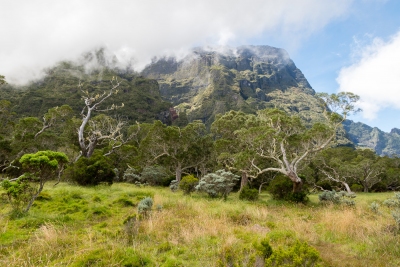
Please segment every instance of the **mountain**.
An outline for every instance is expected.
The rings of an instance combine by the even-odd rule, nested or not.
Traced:
[[[41,79],[21,88],[19,88],[9,85],[2,86],[2,94],[1,99],[9,100],[13,106],[12,111],[16,113],[18,117],[29,116],[42,117],[50,108],[66,104],[72,107],[78,117],[84,106],[82,98],[82,91],[87,91],[93,94],[100,94],[109,90],[111,87],[110,81],[114,76],[120,83],[118,89],[118,93],[104,103],[104,107],[110,106],[114,104],[120,105],[124,102],[124,107],[115,111],[107,112],[108,115],[116,115],[125,120],[131,121],[132,124],[136,121],[143,122],[152,122],[157,119],[167,122],[170,121],[170,109],[172,105],[161,98],[157,81],[151,79],[147,79],[131,72],[121,71],[117,69],[113,69],[101,65],[89,70],[84,65],[73,62],[61,62],[55,66],[46,70],[46,75]],[[83,85],[79,89],[79,84]]]
[[[291,113],[299,114],[307,123],[321,118],[321,110],[314,96],[315,92],[302,73],[295,65],[285,50],[268,46],[242,46],[237,48],[230,48],[210,49],[198,48],[182,59],[172,57],[154,59],[141,73],[144,77],[154,79],[158,81],[161,95],[164,99],[173,103],[179,114],[185,113],[189,120],[200,119],[208,125],[212,123],[216,114],[224,113],[230,110],[240,110],[247,113],[254,113],[258,110],[270,107],[280,107]]]
[[[358,122],[356,123],[350,120],[346,120],[343,124],[344,128],[347,133],[347,138],[353,142],[357,146],[363,148],[369,148],[375,150],[378,155],[388,155],[386,156],[400,155],[400,129],[394,128],[388,133],[382,131],[376,127],[371,127],[365,124]]]

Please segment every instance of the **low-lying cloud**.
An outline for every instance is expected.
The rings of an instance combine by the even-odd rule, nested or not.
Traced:
[[[340,86],[340,91],[350,91],[360,95],[361,99],[359,106],[363,109],[363,117],[370,120],[375,119],[379,111],[388,108],[400,109],[400,70],[399,66],[400,58],[400,31],[387,41],[383,41],[382,39],[376,38],[369,44],[364,46],[359,46],[355,51],[358,57],[355,63],[348,67],[342,68],[337,79]]]
[[[306,36],[322,28],[333,19],[346,14],[353,0],[322,1],[318,0],[280,0],[206,0],[196,1],[174,0],[165,1],[147,0],[118,0],[114,1],[98,0],[76,0],[64,1],[42,0],[33,1],[15,0],[13,1],[3,1],[0,22],[2,26],[0,46],[0,73],[6,76],[7,80],[12,83],[22,83],[39,76],[43,68],[48,67],[59,61],[78,58],[82,53],[103,47],[115,54],[121,63],[130,64],[133,58],[134,67],[139,69],[146,65],[153,56],[176,55],[183,55],[193,46],[214,45],[234,45],[247,44],[250,38],[262,36],[266,39],[282,36],[292,43],[297,42]]]

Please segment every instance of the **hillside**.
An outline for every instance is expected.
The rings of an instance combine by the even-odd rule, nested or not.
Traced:
[[[400,155],[400,130],[396,128],[393,128],[390,133],[386,133],[375,127],[371,127],[365,124],[358,122],[356,123],[350,120],[346,120],[343,124],[345,131],[346,129],[348,139],[352,141],[356,146],[369,148],[375,150],[378,155],[388,155],[386,156]]]
[[[207,124],[211,123],[216,114],[226,112],[230,110],[239,110],[249,113],[253,113],[262,108],[280,106],[288,112],[298,114],[306,121],[318,119],[321,111],[314,96],[314,91],[302,73],[295,65],[285,50],[268,46],[243,46],[236,49],[226,48],[222,51],[201,49],[194,49],[191,54],[180,60],[173,58],[164,58],[156,59],[141,72],[143,76],[158,80],[161,96],[175,105],[178,111],[186,113],[189,120],[200,119]]]
[[[307,207],[273,200],[268,193],[261,194],[260,200],[253,202],[238,200],[238,193],[230,194],[226,202],[220,199],[211,199],[199,193],[188,196],[180,192],[172,193],[169,189],[152,187],[140,188],[131,184],[118,183],[111,186],[80,187],[62,183],[55,187],[51,184],[47,185],[28,216],[12,219],[5,215],[10,210],[4,199],[0,198],[0,204],[6,207],[0,211],[0,223],[2,231],[0,235],[0,266],[7,266],[216,266],[264,266],[260,257],[261,241],[268,240],[274,252],[291,247],[298,240],[316,249],[321,258],[321,266],[399,266],[399,254],[398,237],[393,233],[394,221],[388,208],[382,205],[378,213],[374,213],[368,206],[374,201],[380,203],[384,200],[393,196],[393,193],[380,193],[358,194],[356,207],[336,207],[318,204],[317,195],[310,196],[311,202]],[[137,203],[145,196],[152,196],[154,200],[152,212],[147,219],[129,221],[137,212]]]
[[[23,87],[18,87],[7,85],[2,87],[3,94],[0,99],[9,100],[13,106],[12,111],[16,113],[18,117],[29,116],[41,117],[50,108],[66,104],[71,106],[77,116],[79,115],[84,105],[82,98],[82,90],[95,94],[100,94],[107,91],[111,88],[110,80],[115,76],[121,83],[118,89],[118,93],[106,102],[104,106],[110,106],[114,103],[118,105],[124,102],[124,107],[120,109],[115,113],[109,112],[108,115],[117,115],[124,119],[133,122],[151,122],[157,119],[164,121],[166,123],[170,121],[169,110],[171,104],[163,100],[160,95],[157,82],[151,79],[147,79],[129,72],[110,68],[106,66],[101,66],[91,69],[85,68],[85,65],[72,62],[62,62],[57,65],[46,70],[46,75],[40,80]],[[81,82],[83,88],[78,88]]]

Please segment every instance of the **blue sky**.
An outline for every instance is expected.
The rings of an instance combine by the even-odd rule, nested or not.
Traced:
[[[83,53],[104,46],[111,55],[116,55],[121,65],[133,64],[136,69],[143,68],[155,56],[184,56],[192,47],[204,45],[221,45],[236,46],[248,44],[269,45],[286,49],[295,63],[303,72],[310,83],[317,92],[351,91],[362,96],[360,106],[364,111],[351,119],[388,131],[394,127],[400,128],[400,49],[400,0],[207,0],[196,1],[178,0],[161,1],[157,0],[73,0],[65,1],[43,0],[28,1],[24,0],[0,0],[2,11],[0,19],[2,42],[0,42],[0,74],[5,75],[9,83],[22,84],[42,76],[43,70],[62,60],[79,59]]]

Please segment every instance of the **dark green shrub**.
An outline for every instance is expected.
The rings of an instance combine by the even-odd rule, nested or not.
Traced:
[[[352,184],[350,188],[351,188],[351,191],[356,192],[362,192],[363,190],[363,186],[358,184]]]
[[[188,195],[192,192],[195,191],[195,187],[199,182],[199,180],[195,177],[192,175],[187,175],[183,177],[179,183],[179,189],[183,190],[185,194],[189,194]]]
[[[272,255],[273,251],[271,245],[270,246],[269,241],[267,238],[263,238],[265,239],[261,240],[260,244],[255,244],[255,248],[259,251],[263,259],[263,260],[267,259]]]
[[[196,186],[196,190],[205,192],[211,197],[215,198],[220,196],[226,199],[229,194],[232,190],[239,178],[240,177],[228,171],[223,170],[219,170],[214,173],[210,173],[202,177],[198,185]]]
[[[371,190],[374,192],[383,192],[387,191],[387,184],[383,182],[380,182],[376,183],[376,184],[372,186]]]
[[[289,201],[299,203],[306,203],[308,200],[308,196],[307,198],[308,192],[304,190],[300,192],[293,192],[293,184],[291,180],[287,177],[282,175],[278,175],[274,180],[272,180],[268,188],[268,190],[274,199],[281,200]]]
[[[332,190],[332,186],[330,182],[325,180],[324,181],[320,181],[316,183],[317,185],[321,187],[325,190],[329,190],[330,191]]]
[[[100,154],[95,154],[89,158],[82,157],[70,168],[69,172],[73,181],[74,181],[80,185],[86,186],[90,186],[97,185],[101,183],[106,183],[111,185],[115,176],[114,169],[109,160],[109,159]]]
[[[239,195],[239,199],[244,200],[254,201],[258,200],[259,197],[259,193],[257,189],[252,189],[246,186],[241,190]]]
[[[283,200],[287,200],[289,194],[291,194],[293,190],[293,184],[290,179],[282,175],[278,175],[275,179],[271,181],[268,190],[274,199]]]

